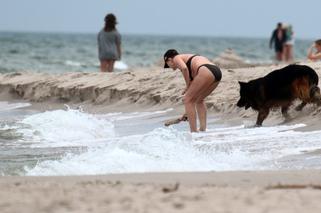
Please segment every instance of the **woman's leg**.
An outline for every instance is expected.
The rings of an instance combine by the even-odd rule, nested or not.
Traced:
[[[106,60],[101,60],[100,63],[100,71],[102,72],[106,72],[108,68],[108,61]]]
[[[107,59],[99,61],[101,62],[100,68],[102,72],[112,72],[114,67],[115,60],[112,60]]]
[[[283,52],[284,50],[281,52],[276,52],[276,60],[278,61],[282,61],[283,56]]]
[[[197,113],[198,115],[200,126],[200,131],[206,131],[207,123],[207,108],[204,100],[207,96],[211,94],[214,89],[218,86],[219,82],[213,82],[209,87],[204,89],[201,93],[201,94],[198,98],[196,102]]]
[[[108,60],[108,70],[106,71],[110,72],[113,72],[115,60]]]
[[[196,108],[199,121],[200,126],[199,131],[206,131],[207,115],[207,108],[204,100],[200,100],[202,101],[197,101],[196,104]]]
[[[286,44],[285,47],[284,52],[285,50],[285,61],[288,62],[292,62],[293,60],[293,45],[289,44]]]
[[[284,44],[283,49],[282,60],[286,62],[287,60],[287,45]]]
[[[212,83],[214,78],[213,77],[212,73],[207,70],[208,71],[204,71],[200,70],[204,67],[202,67],[199,71],[197,75],[194,79],[186,93],[184,98],[185,110],[185,111],[187,115],[190,127],[190,131],[193,132],[197,132],[196,111],[195,106],[196,108],[196,102],[198,98],[198,97],[202,95],[202,91],[204,91],[204,88],[208,88]],[[205,123],[206,121],[206,108],[205,108],[201,106],[200,111],[202,118],[202,123],[204,120],[204,111],[205,113]]]

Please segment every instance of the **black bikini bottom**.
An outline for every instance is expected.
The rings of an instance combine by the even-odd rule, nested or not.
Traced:
[[[216,81],[220,81],[222,77],[222,73],[220,69],[220,68],[215,65],[211,64],[205,64],[201,65],[198,69],[198,70],[203,66],[204,66],[210,70],[214,76]]]

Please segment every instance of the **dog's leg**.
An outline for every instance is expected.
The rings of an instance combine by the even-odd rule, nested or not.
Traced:
[[[285,119],[285,121],[291,120],[290,119],[290,117],[288,113],[289,105],[285,105],[287,106],[282,106],[281,109],[282,114]]]
[[[301,101],[303,102],[296,107],[295,108],[296,111],[300,111],[306,106],[307,102],[303,101]]]
[[[281,111],[284,118],[284,123],[289,122],[291,119],[290,115],[288,114],[288,110],[291,104],[290,102],[289,104],[281,107]]]
[[[310,100],[307,102],[311,102],[316,103],[319,107],[321,104],[321,99],[320,88],[318,86],[314,85],[312,85],[310,89]],[[296,111],[300,111],[305,107],[307,103],[306,101],[302,101],[302,103],[298,105],[295,109]]]
[[[319,107],[321,104],[321,99],[320,88],[318,86],[314,85],[310,88],[310,96],[312,100],[312,102],[317,104]]]
[[[256,123],[256,125],[254,126],[258,127],[262,126],[262,124],[265,119],[268,115],[269,113],[269,109],[260,109],[258,115]]]

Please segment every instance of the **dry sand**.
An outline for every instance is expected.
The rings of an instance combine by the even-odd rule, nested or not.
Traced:
[[[320,202],[321,198],[321,171],[281,171],[277,172],[231,172],[209,173],[162,173],[122,175],[92,176],[46,177],[0,177],[0,205],[1,213],[22,212],[26,213],[45,212],[93,212],[97,213],[104,212],[197,212],[249,212],[258,213],[263,212],[267,213],[320,212],[321,208]]]
[[[15,212],[148,212],[272,212],[321,212],[321,171],[302,171],[246,172],[193,173],[172,173],[154,174],[64,177],[0,177],[0,213]],[[115,110],[137,111],[148,108],[149,110],[173,107],[177,110],[177,116],[182,113],[182,100],[181,93],[184,88],[183,78],[179,72],[168,71],[164,72],[160,67],[117,73],[72,73],[56,75],[31,73],[0,74],[0,100],[20,101],[24,100],[33,102],[33,106],[44,110],[59,107],[63,104],[74,106],[83,106],[84,110],[97,113]],[[245,81],[266,75],[271,71],[284,65],[267,66],[233,69],[223,69],[223,79],[219,86],[207,100],[210,113],[220,117],[222,122],[230,122],[239,123],[246,119],[255,121],[256,113],[251,110],[237,109],[236,104],[239,97],[239,88],[238,81]],[[307,123],[305,130],[321,129],[320,120],[321,110],[315,106],[309,106],[300,113],[290,110],[294,123]],[[278,109],[271,114],[264,124],[278,125],[284,121]],[[314,68],[321,77],[321,63],[305,63]]]

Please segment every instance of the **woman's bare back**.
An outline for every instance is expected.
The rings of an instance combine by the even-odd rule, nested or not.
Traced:
[[[195,77],[197,73],[198,68],[202,65],[205,64],[213,64],[209,59],[203,56],[200,56],[199,55],[195,56],[192,60],[191,65],[191,69],[193,77]],[[182,54],[181,57],[182,59],[185,63],[186,64],[189,59],[194,55],[192,54]]]

